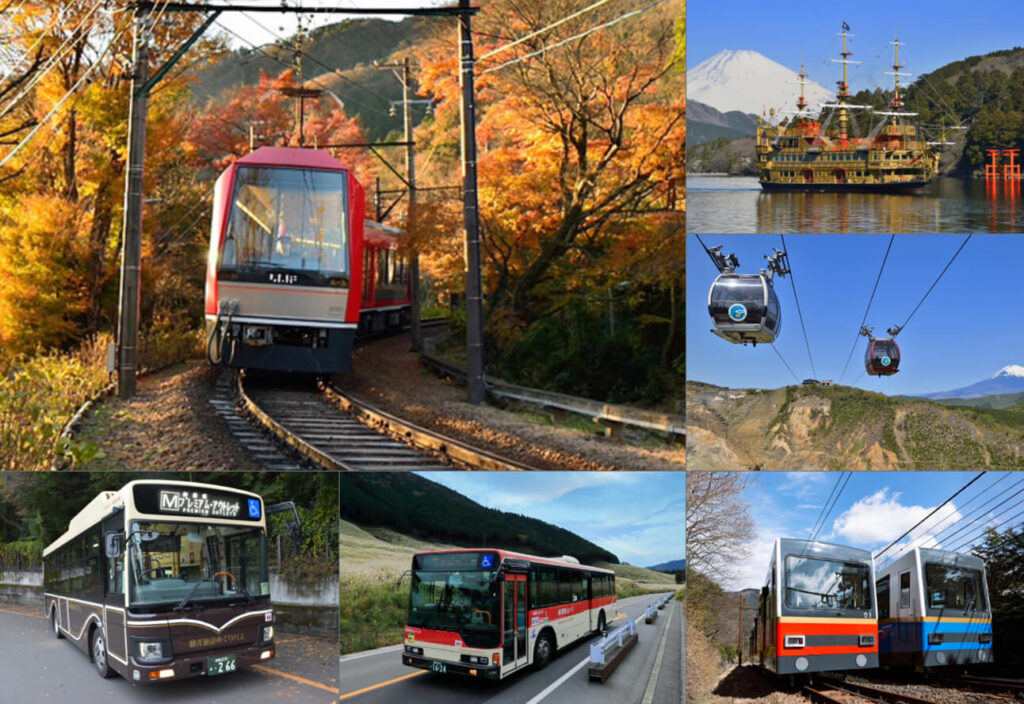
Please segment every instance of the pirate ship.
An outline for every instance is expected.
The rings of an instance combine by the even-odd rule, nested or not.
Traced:
[[[899,63],[899,39],[894,40],[894,89],[888,111],[873,110],[872,106],[851,104],[850,99],[847,70],[852,54],[847,47],[850,26],[843,22],[841,59],[835,61],[843,65],[843,77],[839,83],[835,102],[821,105],[827,109],[825,120],[810,113],[804,94],[804,82],[807,77],[802,65],[800,75],[801,91],[794,117],[775,123],[759,119],[756,138],[756,163],[762,188],[767,191],[833,191],[918,192],[936,175],[939,157],[936,147],[922,138],[913,119],[917,114],[905,110],[899,79],[903,65]],[[852,112],[858,110],[869,110],[879,119],[866,137],[850,136]]]

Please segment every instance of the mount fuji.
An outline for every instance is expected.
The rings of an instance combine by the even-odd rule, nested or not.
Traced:
[[[991,395],[1024,392],[1024,366],[1011,364],[1004,367],[991,377],[962,388],[945,391],[923,394],[922,397],[934,399],[951,398],[974,398]]]
[[[707,104],[723,113],[734,111],[757,115],[772,108],[778,112],[796,111],[796,102],[800,92],[799,77],[797,73],[757,52],[748,50],[722,50],[687,72],[687,99]],[[816,113],[818,104],[832,100],[833,93],[817,83],[805,81],[805,96],[811,111]]]

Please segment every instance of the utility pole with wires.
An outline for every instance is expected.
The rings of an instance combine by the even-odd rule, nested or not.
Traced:
[[[415,169],[415,148],[412,119],[410,80],[410,60],[406,56],[400,64],[378,65],[378,70],[391,69],[398,76],[403,88],[402,105],[403,109],[404,139],[406,151],[406,176],[408,192],[408,201],[406,223],[406,230],[411,231],[414,226],[416,215],[417,195]],[[410,334],[413,352],[422,353],[422,340],[418,245],[410,250],[411,311]]]
[[[476,405],[485,401],[485,353],[483,331],[480,228],[479,215],[477,165],[477,149],[475,131],[475,98],[473,44],[471,30],[471,9],[469,0],[459,0],[459,34],[460,80],[462,91],[461,114],[461,137],[464,185],[463,190],[467,272],[466,281],[467,331],[467,381],[469,401]]]
[[[130,98],[127,159],[123,225],[123,236],[117,344],[118,394],[120,398],[129,398],[135,395],[138,358],[138,332],[141,300],[140,283],[143,193],[143,179],[148,101],[148,43],[151,26],[149,10],[146,6],[138,6],[134,12],[133,66]]]

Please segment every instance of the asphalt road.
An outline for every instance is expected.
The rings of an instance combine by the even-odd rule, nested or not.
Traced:
[[[683,700],[684,614],[679,601],[670,601],[654,624],[645,624],[642,616],[647,605],[656,602],[660,594],[619,600],[616,619],[608,627],[613,628],[628,619],[637,621],[638,643],[603,684],[588,679],[589,644],[593,639],[584,639],[560,651],[545,670],[528,669],[499,682],[489,682],[454,676],[444,676],[401,665],[401,645],[342,656],[340,664],[341,700],[347,704],[392,704],[396,702],[437,702],[441,704],[484,703],[494,704],[681,704]]]
[[[125,704],[138,702],[226,704],[278,704],[283,700],[299,703],[329,704],[338,696],[336,662],[337,644],[330,640],[280,633],[277,639],[278,655],[267,663],[222,676],[202,677],[148,686],[134,685],[119,676],[106,680],[99,677],[87,656],[67,640],[59,640],[54,637],[39,609],[0,604],[0,660],[4,674],[0,702],[28,702],[46,699],[53,701],[67,700],[86,703],[114,701]]]

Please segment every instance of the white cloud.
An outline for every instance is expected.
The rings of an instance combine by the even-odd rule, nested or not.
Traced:
[[[916,505],[904,505],[900,503],[901,494],[885,488],[859,500],[833,521],[831,534],[825,539],[841,538],[849,544],[874,548],[882,547],[896,539],[924,518],[935,508]],[[908,537],[917,541],[922,540],[933,546],[937,544],[931,533],[940,533],[943,527],[951,525],[962,517],[960,513],[952,502],[940,509]]]
[[[769,535],[770,531],[764,531],[750,545],[750,550],[746,558],[734,561],[729,575],[721,581],[721,585],[727,590],[732,591],[753,588],[759,589],[764,582],[776,538],[780,536],[776,533]]]

